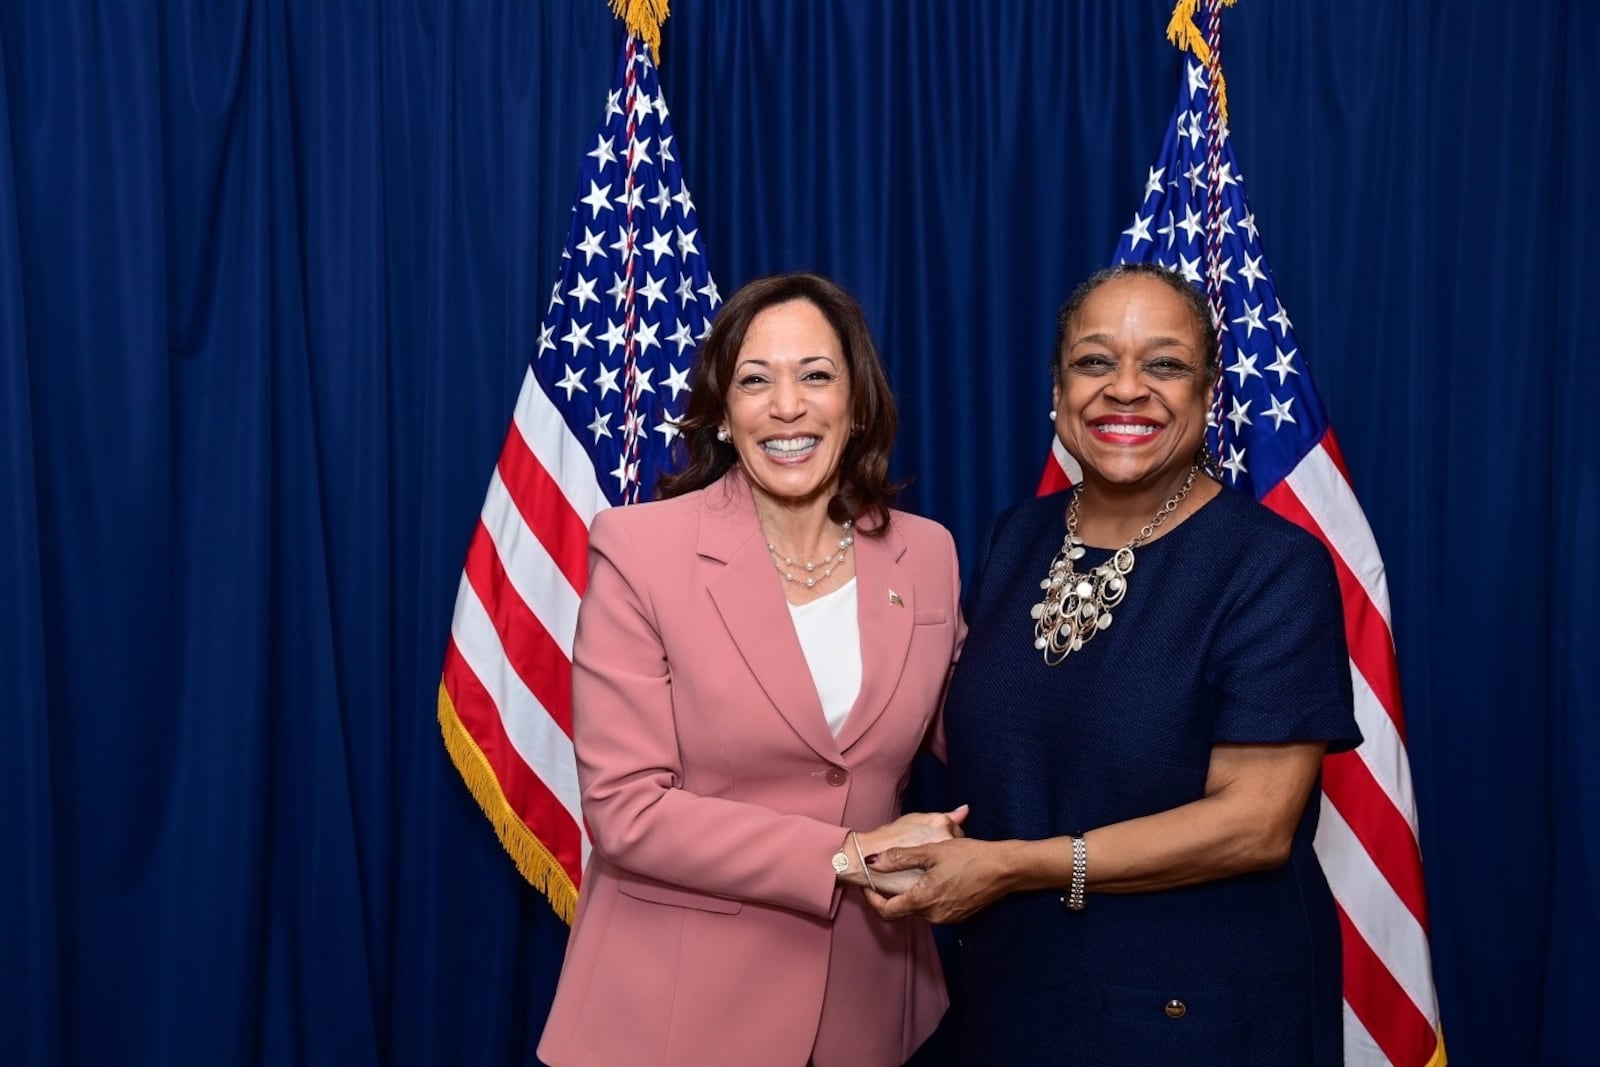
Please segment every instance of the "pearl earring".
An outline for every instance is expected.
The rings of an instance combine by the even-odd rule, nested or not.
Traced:
[[[716,437],[719,442],[726,443],[730,440],[730,434],[726,428],[719,427],[716,433]]]
[[[1048,415],[1050,421],[1054,422],[1057,417],[1057,409],[1050,409]]]

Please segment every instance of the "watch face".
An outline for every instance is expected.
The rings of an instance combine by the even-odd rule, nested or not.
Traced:
[[[833,869],[839,874],[844,874],[849,868],[849,859],[845,852],[842,850],[833,854],[832,861]]]

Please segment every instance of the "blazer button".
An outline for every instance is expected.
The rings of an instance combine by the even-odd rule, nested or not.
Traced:
[[[837,766],[830,766],[825,775],[826,780],[830,785],[835,787],[844,785],[848,778],[848,773],[844,768]]]
[[[1165,1013],[1169,1018],[1176,1019],[1182,1018],[1187,1012],[1186,1005],[1180,1000],[1176,999],[1172,999],[1165,1005],[1164,1009]]]

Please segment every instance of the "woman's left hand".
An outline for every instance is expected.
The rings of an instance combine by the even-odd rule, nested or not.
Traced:
[[[917,914],[935,923],[955,923],[965,920],[1011,890],[1007,850],[1015,842],[990,842],[963,837],[932,844],[889,849],[877,856],[871,867],[874,874],[920,868],[925,872],[915,885],[891,899],[868,891],[867,897],[875,911],[884,919],[898,919]]]

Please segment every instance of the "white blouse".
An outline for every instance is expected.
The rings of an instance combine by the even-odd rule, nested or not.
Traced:
[[[857,584],[853,575],[844,585],[814,601],[801,605],[790,604],[789,609],[827,721],[833,735],[838,735],[860,691],[862,678],[862,662],[857,605]]]

